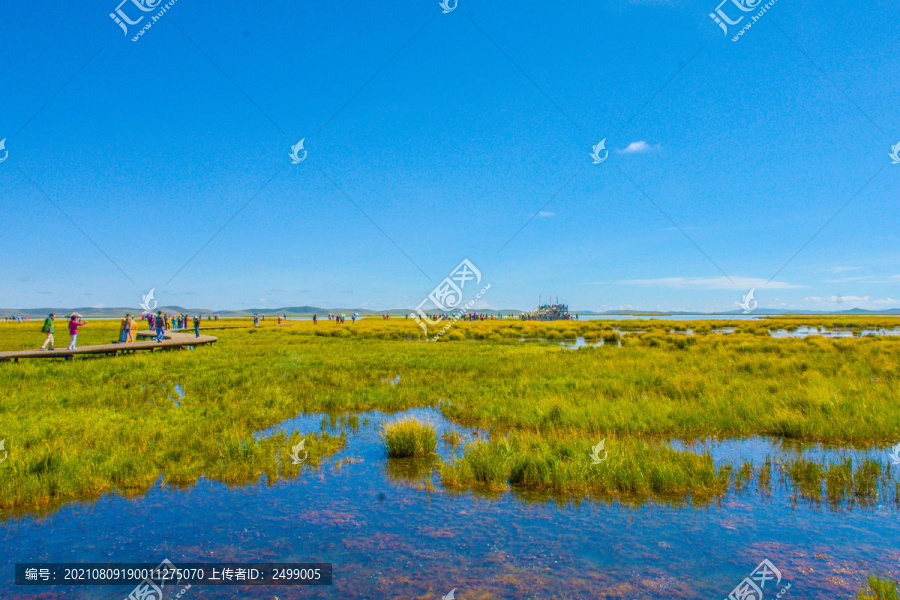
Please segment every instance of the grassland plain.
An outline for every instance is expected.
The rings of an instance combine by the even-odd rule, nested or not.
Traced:
[[[522,322],[514,320],[455,323],[439,343],[425,343],[423,332],[411,319],[366,319],[354,325],[320,321],[250,327],[249,319],[220,321],[220,325],[241,327],[209,330],[220,339],[214,347],[112,358],[0,362],[0,439],[5,439],[9,457],[0,464],[0,507],[8,512],[27,512],[110,491],[140,493],[162,477],[171,484],[189,484],[201,476],[239,485],[291,476],[338,450],[345,440],[322,433],[306,437],[310,460],[299,467],[285,458],[300,434],[256,440],[254,433],[302,413],[352,414],[374,409],[390,412],[420,406],[434,406],[457,423],[491,430],[490,440],[469,444],[460,460],[439,466],[445,484],[465,488],[537,488],[560,494],[710,498],[755,479],[761,488],[772,478],[771,465],[714,466],[710,455],[670,449],[668,440],[716,437],[772,436],[856,448],[885,447],[900,441],[900,405],[896,394],[900,339],[772,339],[766,331],[806,324],[851,329],[895,327],[900,321],[891,317],[811,318],[741,322],[734,334],[711,333],[729,322],[641,321]],[[778,465],[782,474],[807,481],[809,498],[815,498],[814,482],[847,495],[885,494],[893,473],[867,464]],[[0,350],[35,348],[44,340],[36,323],[0,324]],[[108,342],[117,335],[118,322],[93,320],[79,336],[79,346]],[[608,343],[569,352],[551,341],[578,337]],[[592,446],[604,437],[609,455],[599,470],[588,459]],[[671,333],[690,328],[700,335]]]

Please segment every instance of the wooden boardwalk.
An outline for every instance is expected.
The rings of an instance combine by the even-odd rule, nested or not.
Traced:
[[[141,351],[147,351],[154,352],[158,350],[183,349],[201,345],[211,345],[217,341],[217,337],[206,335],[195,336],[194,332],[186,333],[175,330],[167,330],[162,341],[157,343],[155,331],[136,331],[136,338],[152,338],[148,341],[138,341],[127,343],[116,342],[108,344],[79,347],[75,350],[60,348],[52,350],[28,350],[0,352],[0,362],[9,361],[17,362],[21,359],[42,358],[59,358],[72,359],[76,356],[89,355],[112,355],[116,356]],[[61,339],[65,336],[59,335]]]

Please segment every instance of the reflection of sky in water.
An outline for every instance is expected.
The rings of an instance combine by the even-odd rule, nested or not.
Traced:
[[[819,336],[827,338],[879,337],[884,336],[900,336],[900,327],[892,329],[865,329],[855,333],[850,330],[827,330],[823,327],[809,326],[801,326],[792,331],[782,329],[775,331],[769,331],[770,336],[774,338],[797,338],[802,339],[811,336]]]
[[[829,447],[817,442],[804,442],[753,437],[745,439],[706,439],[688,443],[678,440],[669,443],[672,448],[701,454],[709,452],[716,466],[729,463],[739,468],[744,460],[752,461],[754,467],[759,467],[764,461],[767,455],[784,460],[803,458],[821,464],[836,463],[845,458],[852,458],[854,466],[864,459],[872,459],[883,465],[891,464],[890,448],[851,449],[840,447]]]
[[[329,588],[279,588],[191,587],[183,599],[275,598],[439,598],[456,587],[456,598],[724,598],[764,558],[770,558],[792,585],[788,599],[848,598],[870,571],[898,575],[900,525],[896,507],[831,509],[826,505],[797,504],[775,486],[770,497],[751,489],[703,507],[650,504],[632,508],[616,502],[546,502],[540,493],[475,494],[441,489],[432,461],[387,461],[378,433],[384,422],[409,415],[433,422],[438,430],[438,452],[445,461],[458,452],[444,442],[442,434],[452,429],[473,440],[475,430],[452,425],[433,409],[415,409],[395,415],[373,412],[359,415],[359,429],[347,431],[347,446],[318,471],[305,467],[296,480],[231,488],[205,479],[185,490],[155,487],[145,496],[129,499],[109,494],[92,503],[71,504],[46,517],[7,521],[0,530],[10,575],[14,561],[178,561],[332,562],[335,584]],[[778,443],[756,438],[692,444],[691,451],[710,450],[716,463],[751,458],[758,466],[767,453],[849,453],[817,446],[781,448]],[[117,599],[126,597],[131,587],[15,588],[9,576],[0,580],[0,597],[62,599]],[[260,433],[263,437],[279,431],[315,434],[322,429],[322,415],[297,417]],[[886,459],[885,451],[871,450],[871,457]],[[334,433],[341,428],[330,421],[324,428]]]

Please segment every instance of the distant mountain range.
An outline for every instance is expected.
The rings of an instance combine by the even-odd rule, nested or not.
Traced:
[[[322,315],[344,313],[344,314],[377,315],[383,314],[402,315],[414,312],[410,309],[392,309],[380,311],[360,308],[326,308],[310,306],[302,306],[274,308],[251,308],[239,310],[213,310],[202,308],[187,308],[179,306],[161,306],[156,309],[168,314],[212,314],[224,317],[247,317],[256,314],[271,316],[279,315],[296,316]],[[77,312],[85,317],[118,317],[127,313],[136,314],[141,310],[129,307],[98,307],[11,309],[0,309],[0,317],[15,315],[32,318],[42,317],[52,312],[57,315],[66,315],[72,312]],[[758,308],[750,314],[759,316],[774,315],[900,315],[900,308],[877,311],[855,308],[842,311],[813,311]],[[710,316],[721,315],[725,317],[745,314],[740,310],[711,313],[677,311],[673,312],[629,310],[622,310],[598,312],[587,310],[572,310],[570,314],[588,315],[679,316]],[[512,315],[526,311],[515,309],[491,310],[478,311],[488,314],[502,313]]]

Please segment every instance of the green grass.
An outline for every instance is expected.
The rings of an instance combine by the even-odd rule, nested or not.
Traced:
[[[808,323],[833,327],[894,327],[900,320],[886,316],[742,322],[740,334],[669,335],[676,322],[608,321],[539,323],[515,321],[457,322],[438,343],[423,342],[421,329],[410,319],[366,319],[356,324],[294,322],[281,328],[269,320],[255,330],[248,319],[220,321],[217,325],[237,328],[210,330],[220,341],[212,347],[110,358],[0,362],[0,439],[5,439],[10,458],[0,464],[0,509],[30,510],[111,491],[139,494],[162,475],[167,482],[186,485],[203,476],[234,484],[296,476],[296,470],[284,453],[303,436],[255,441],[254,433],[302,413],[322,412],[350,430],[360,426],[356,413],[371,410],[390,412],[433,405],[457,424],[489,430],[492,441],[471,443],[459,461],[440,466],[445,483],[463,488],[549,490],[559,494],[660,495],[707,497],[721,495],[728,486],[770,488],[773,475],[785,474],[808,497],[866,501],[896,488],[873,465],[771,464],[714,468],[707,457],[666,447],[671,438],[768,436],[851,447],[883,446],[900,440],[900,339],[771,339],[765,330]],[[43,340],[39,322],[0,325],[0,350],[38,347]],[[550,341],[521,342],[517,339],[614,339],[614,328],[626,332],[622,343],[566,351]],[[91,321],[80,334],[79,346],[108,342],[117,336],[117,321]],[[343,446],[343,438],[308,434],[306,443],[312,465]],[[590,447],[606,437],[609,459],[588,469]],[[695,329],[724,326],[724,322],[677,323]],[[176,383],[186,392],[177,405]],[[401,374],[398,386],[383,383]],[[57,347],[68,338],[58,332]]]
[[[403,419],[385,425],[382,434],[389,457],[400,458],[419,456],[426,456],[434,454],[437,442],[435,429],[432,425],[413,419]]]
[[[868,586],[860,591],[856,600],[898,600],[897,582],[873,576],[868,577]]]
[[[618,495],[630,497],[693,495],[700,499],[722,494],[728,487],[728,472],[715,469],[710,456],[676,451],[659,444],[646,443],[632,438],[606,440],[605,449],[597,453],[599,461],[592,460],[592,441],[572,436],[541,436],[531,433],[514,433],[487,441],[477,441],[467,445],[465,455],[458,461],[441,465],[443,484],[458,487],[483,487],[497,491],[510,487],[539,489],[557,493],[600,495]]]

